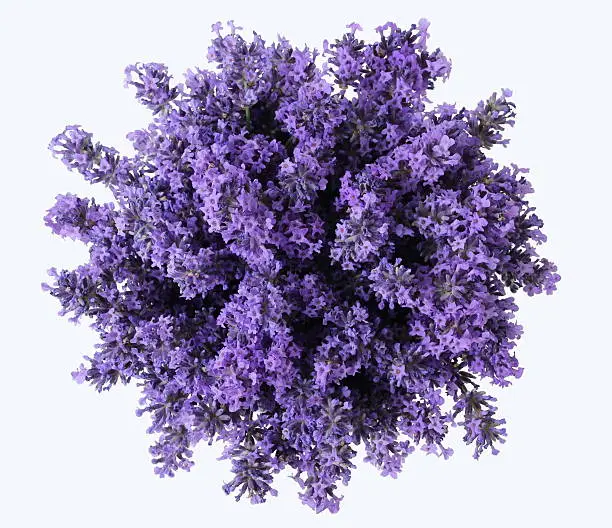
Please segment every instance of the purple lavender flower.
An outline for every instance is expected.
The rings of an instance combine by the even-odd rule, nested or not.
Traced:
[[[507,88],[468,109],[446,104],[428,107],[431,89],[450,74],[450,61],[438,50],[427,49],[429,22],[423,20],[405,30],[390,22],[377,28],[378,40],[368,43],[356,36],[362,26],[351,22],[342,38],[323,44],[323,65],[317,50],[294,48],[284,37],[269,45],[257,33],[249,43],[232,21],[212,25],[214,36],[208,55],[218,70],[188,70],[183,84],[174,85],[164,64],[138,64],[126,67],[126,83],[154,116],[148,127],[127,134],[137,154],[129,158],[92,140],[93,136],[77,125],[67,126],[49,145],[54,155],[90,182],[106,184],[116,201],[104,205],[69,193],[58,196],[44,219],[54,233],[89,244],[89,262],[72,270],[50,270],[50,284],[43,285],[73,322],[87,316],[100,338],[94,352],[71,374],[77,383],[87,382],[100,391],[135,380],[143,390],[137,414],[151,417],[148,432],[158,436],[149,451],[161,478],[192,467],[193,448],[201,441],[221,440],[233,474],[222,490],[259,504],[275,494],[274,475],[291,468],[302,502],[317,511],[337,512],[342,498],[337,486],[347,484],[355,467],[356,445],[363,443],[367,460],[383,474],[396,478],[409,455],[417,450],[448,458],[454,450],[445,443],[449,425],[461,425],[477,459],[487,450],[496,455],[507,434],[484,383],[505,387],[523,374],[514,350],[523,330],[515,320],[514,292],[553,293],[560,278],[555,264],[540,255],[537,247],[546,241],[542,222],[524,196],[534,191],[522,168],[500,166],[483,152],[509,142],[502,133],[514,124],[515,108]]]
[[[83,175],[86,180],[92,183],[104,182],[108,183],[113,179],[115,169],[118,163],[118,152],[113,148],[106,147],[98,143],[93,143],[91,133],[87,133],[78,125],[70,125],[65,127],[64,131],[51,140],[49,147],[55,157],[59,157],[66,166],[71,170],[75,169]]]
[[[166,65],[155,63],[150,63],[144,64],[138,63],[125,68],[125,87],[132,85],[136,88],[136,97],[142,104],[153,110],[154,115],[163,109],[167,103],[177,96],[177,87],[170,87],[170,82],[171,76],[168,75]]]

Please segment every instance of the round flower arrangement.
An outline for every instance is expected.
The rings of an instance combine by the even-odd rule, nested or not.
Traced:
[[[535,247],[545,241],[541,222],[525,197],[533,191],[523,168],[500,166],[485,153],[495,145],[509,142],[501,136],[516,114],[509,89],[494,94],[471,110],[447,104],[432,106],[426,96],[437,80],[448,77],[451,64],[439,50],[427,50],[428,22],[422,20],[405,31],[390,22],[376,29],[380,37],[370,44],[359,38],[356,23],[335,43],[324,42],[322,51],[294,48],[284,37],[268,46],[257,33],[247,42],[233,23],[212,25],[216,35],[207,54],[218,70],[187,70],[183,83],[174,85],[164,64],[137,64],[126,68],[126,82],[154,115],[148,127],[128,134],[136,153],[129,157],[99,143],[79,126],[69,126],[49,144],[55,156],[90,182],[106,185],[116,200],[103,204],[68,193],[59,197],[44,219],[55,233],[87,243],[90,261],[72,270],[50,270],[52,280],[44,286],[74,322],[86,315],[101,338],[96,350],[72,375],[101,391],[135,379],[143,391],[138,412],[151,416],[149,432],[158,435],[150,450],[160,477],[192,467],[192,447],[201,441],[222,441],[234,475],[222,488],[257,503],[274,494],[273,476],[289,466],[303,502],[317,511],[337,511],[341,500],[336,485],[349,482],[359,443],[368,462],[395,478],[408,455],[417,448],[447,458],[453,450],[444,443],[449,426],[461,425],[477,459],[486,448],[495,454],[506,433],[491,396],[479,387],[483,381],[503,387],[523,373],[513,350],[523,328],[514,321],[517,306],[508,292],[552,293],[559,278],[554,264],[538,255]]]

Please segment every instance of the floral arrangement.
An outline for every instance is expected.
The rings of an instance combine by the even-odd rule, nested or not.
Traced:
[[[453,451],[444,441],[450,426],[462,426],[477,459],[488,448],[495,455],[507,432],[491,397],[481,386],[482,382],[504,387],[523,372],[513,351],[523,329],[514,320],[517,307],[511,294],[521,289],[530,295],[554,291],[559,277],[556,266],[535,249],[546,240],[541,221],[525,197],[534,190],[519,166],[500,166],[487,154],[492,147],[509,143],[501,133],[514,123],[515,107],[506,88],[471,109],[429,104],[428,92],[450,73],[450,61],[438,50],[427,49],[428,21],[422,20],[405,31],[391,22],[377,28],[378,40],[368,44],[358,37],[359,24],[350,24],[341,39],[323,43],[322,51],[295,48],[283,37],[268,46],[257,32],[249,42],[230,20],[226,32],[218,22],[208,56],[218,70],[188,69],[183,83],[174,84],[164,64],[139,63],[126,68],[126,83],[154,116],[148,127],[128,134],[136,153],[129,157],[99,143],[78,125],[69,126],[49,143],[52,153],[90,182],[107,186],[116,200],[104,204],[68,193],[59,196],[44,221],[56,234],[88,244],[90,261],[72,270],[50,270],[51,282],[43,285],[74,322],[86,316],[101,338],[94,353],[72,375],[101,391],[135,379],[143,391],[137,415],[148,413],[156,440],[150,450],[160,477],[192,467],[192,447],[202,441],[223,441],[223,458],[231,459],[233,477],[222,489],[258,503],[275,494],[273,476],[290,467],[302,501],[316,511],[339,509],[338,484],[349,482],[358,446],[383,475],[397,476],[407,456],[417,448],[447,458]]]

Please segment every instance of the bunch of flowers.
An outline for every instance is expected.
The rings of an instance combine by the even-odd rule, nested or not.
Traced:
[[[553,263],[539,256],[535,248],[545,240],[540,219],[525,197],[533,191],[523,168],[500,166],[485,154],[495,145],[507,145],[501,134],[516,114],[509,89],[494,94],[471,110],[447,104],[430,107],[427,92],[450,73],[450,63],[440,51],[427,49],[428,23],[424,20],[404,31],[391,22],[377,28],[379,36],[373,44],[360,40],[356,23],[339,40],[324,42],[322,51],[295,48],[282,37],[269,46],[256,32],[249,42],[230,21],[226,32],[218,22],[208,56],[218,70],[187,70],[184,83],[174,85],[164,64],[137,64],[126,68],[126,84],[135,88],[137,99],[153,112],[151,125],[128,134],[136,153],[130,157],[97,142],[79,126],[69,126],[50,142],[51,152],[88,181],[107,185],[116,200],[102,204],[70,194],[60,195],[44,220],[55,233],[88,244],[90,261],[72,270],[50,270],[51,280],[44,286],[74,322],[86,315],[101,338],[94,353],[72,375],[102,391],[134,379],[143,390],[138,415],[148,413],[156,440],[150,449],[160,477],[192,466],[192,448],[201,441],[225,443],[223,458],[231,459],[233,477],[222,489],[258,503],[275,494],[273,476],[290,467],[302,501],[317,511],[337,511],[341,500],[336,487],[349,482],[358,444],[383,475],[397,476],[407,456],[417,448],[447,458],[453,451],[444,441],[450,425],[462,426],[476,458],[487,448],[495,455],[507,432],[490,395],[480,389],[481,381],[504,387],[523,373],[513,351],[523,328],[514,321],[517,306],[507,292],[552,293],[559,278]]]

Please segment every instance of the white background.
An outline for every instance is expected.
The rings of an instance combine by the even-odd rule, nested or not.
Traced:
[[[610,31],[603,1],[507,2],[306,1],[302,2],[227,1],[217,2],[154,1],[40,2],[0,0],[0,146],[2,179],[0,217],[2,266],[1,317],[0,525],[10,528],[31,527],[232,526],[394,526],[462,527],[610,526],[610,391],[610,241]],[[299,46],[321,47],[322,40],[340,37],[347,22],[360,21],[370,39],[376,26],[392,19],[403,27],[423,17],[430,19],[431,46],[440,47],[453,61],[452,77],[431,95],[433,100],[471,106],[501,87],[513,88],[519,112],[509,148],[493,153],[499,160],[530,168],[536,194],[531,196],[550,238],[541,253],[558,263],[562,280],[555,296],[519,297],[519,322],[526,328],[517,353],[525,369],[524,377],[500,394],[499,408],[508,421],[509,438],[500,455],[471,459],[472,448],[461,446],[459,431],[452,431],[455,455],[448,462],[417,452],[408,459],[404,473],[396,480],[380,477],[371,466],[360,464],[348,488],[339,515],[315,514],[297,500],[297,485],[284,474],[277,478],[279,497],[257,507],[225,496],[219,486],[230,478],[229,463],[216,461],[220,449],[203,446],[196,450],[196,468],[173,479],[157,479],[149,462],[147,418],[136,418],[137,386],[119,387],[101,395],[72,381],[70,373],[91,350],[96,337],[86,324],[75,326],[56,315],[60,305],[39,289],[49,267],[74,267],[88,257],[85,247],[52,236],[41,219],[59,192],[106,198],[104,191],[88,185],[51,157],[46,145],[66,124],[79,123],[103,143],[130,152],[125,133],[147,125],[149,114],[123,86],[123,67],[137,61],[166,62],[178,82],[186,68],[204,64],[213,21],[231,19],[271,41],[279,31]]]

